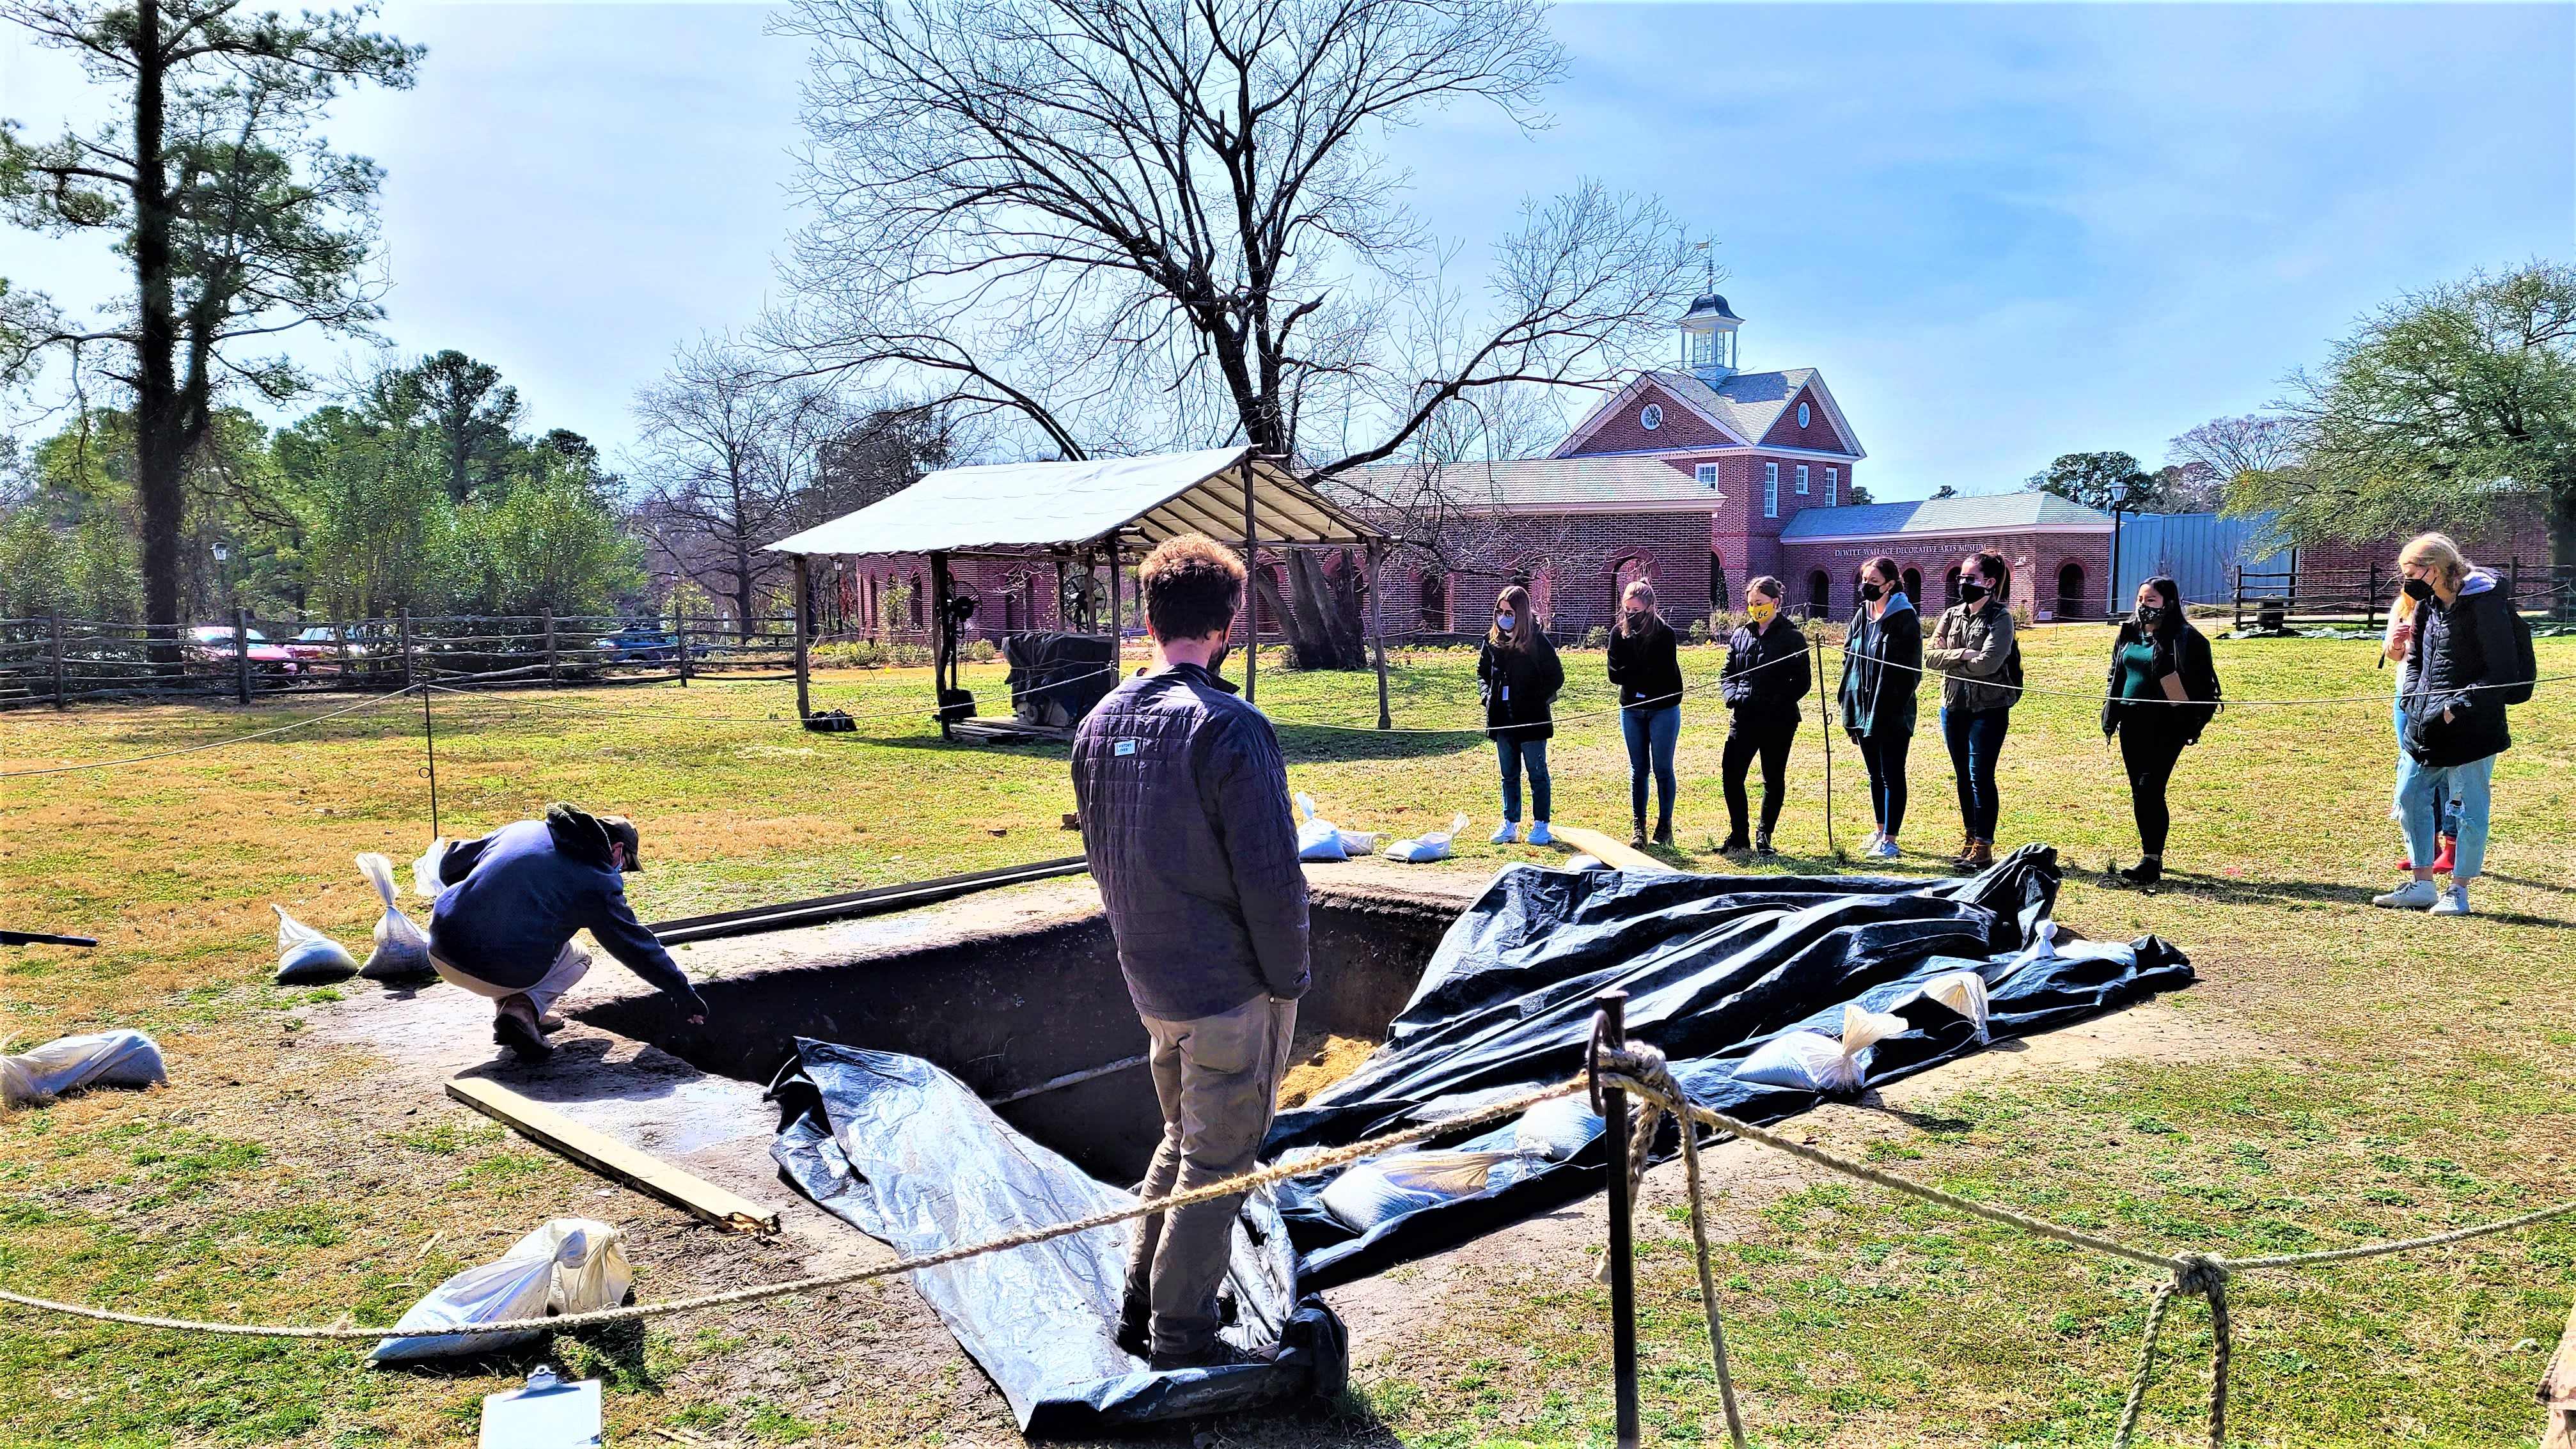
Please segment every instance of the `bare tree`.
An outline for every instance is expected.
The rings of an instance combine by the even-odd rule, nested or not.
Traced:
[[[2243,472],[2277,472],[2297,466],[2306,453],[2308,442],[2304,425],[2294,417],[2276,414],[2252,414],[2215,418],[2168,440],[2167,461],[2188,471],[2198,464],[2221,485]]]
[[[639,524],[672,566],[710,594],[733,601],[742,638],[749,639],[758,605],[789,566],[784,558],[761,551],[796,525],[801,501],[819,472],[826,443],[844,430],[849,417],[831,388],[809,378],[779,378],[756,353],[727,338],[707,338],[680,351],[665,378],[640,390],[635,407],[643,452],[635,464],[648,490],[637,512]]]
[[[1241,440],[1323,478],[1398,455],[1456,401],[1513,385],[1605,386],[1660,339],[1694,278],[1689,247],[1660,204],[1588,186],[1527,210],[1521,230],[1500,244],[1471,329],[1459,293],[1437,284],[1438,255],[1401,201],[1402,176],[1375,149],[1384,132],[1458,100],[1488,102],[1525,130],[1542,125],[1537,98],[1565,67],[1538,0],[1203,0],[1197,4],[1101,5],[1088,0],[801,0],[782,28],[814,42],[805,194],[816,218],[795,247],[799,308],[775,330],[817,367],[849,369],[1026,425],[1061,457]],[[1358,666],[1353,646],[1302,662]],[[1309,609],[1344,609],[1340,599],[1307,598]],[[1313,592],[1301,566],[1291,591]]]

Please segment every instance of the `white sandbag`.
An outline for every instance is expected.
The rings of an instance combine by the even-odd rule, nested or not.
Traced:
[[[358,855],[355,862],[382,898],[386,909],[373,929],[374,949],[359,973],[373,980],[398,980],[418,978],[434,974],[428,960],[428,939],[423,930],[400,911],[391,861],[381,854],[371,852]]]
[[[411,867],[412,888],[415,896],[422,899],[435,900],[444,888],[440,880],[440,868],[444,855],[455,842],[445,837],[437,837]]]
[[[1901,1017],[1868,1011],[1856,1005],[1845,1006],[1843,1033],[1839,1040],[1814,1031],[1795,1031],[1782,1034],[1756,1050],[1733,1074],[1736,1079],[1759,1084],[1823,1092],[1853,1092],[1865,1084],[1874,1043],[1905,1032],[1909,1026]]]
[[[2134,969],[2138,964],[2135,946],[2129,942],[2082,940],[2067,943],[2056,952],[2057,959],[2073,961],[2098,961],[2111,963]]]
[[[2053,920],[2044,919],[2035,926],[2031,944],[2010,962],[1998,979],[1999,984],[2033,962],[2051,958],[2058,954],[2055,945],[2057,926]]]
[[[1609,868],[1606,863],[1596,857],[1586,854],[1577,854],[1566,861],[1558,868],[1571,872],[1580,872],[1605,869]]]
[[[1366,854],[1368,846],[1354,852],[1346,843],[1347,832],[1343,832],[1333,822],[1319,818],[1316,804],[1310,795],[1298,791],[1292,796],[1299,822],[1297,832],[1298,858],[1302,861],[1341,861],[1355,853]]]
[[[8,1107],[41,1106],[70,1091],[94,1085],[149,1086],[166,1080],[165,1066],[156,1042],[147,1033],[134,1029],[119,1029],[108,1032],[65,1037],[0,1060],[0,1097]]]
[[[1376,833],[1342,829],[1339,833],[1341,847],[1346,857],[1365,857],[1375,852],[1380,837]]]
[[[369,1355],[370,1362],[383,1363],[502,1350],[540,1337],[538,1330],[489,1335],[423,1334],[427,1330],[590,1311],[619,1305],[631,1287],[632,1273],[622,1251],[622,1230],[601,1221],[578,1218],[555,1218],[525,1237],[496,1261],[460,1272],[443,1282],[409,1309],[395,1325],[396,1333],[380,1341]]]
[[[1518,1153],[1441,1151],[1400,1152],[1353,1165],[1326,1187],[1318,1198],[1328,1212],[1354,1230],[1365,1233],[1377,1225],[1418,1209],[1485,1192],[1489,1175],[1497,1165],[1520,1157]]]
[[[359,962],[338,943],[289,916],[282,906],[272,903],[279,920],[277,937],[279,964],[272,980],[281,984],[300,984],[341,980],[358,971]]]
[[[1529,1109],[1513,1125],[1513,1141],[1516,1152],[1550,1161],[1568,1161],[1605,1128],[1603,1118],[1591,1112],[1586,1098],[1576,1095],[1551,1099]]]
[[[1917,994],[1937,1002],[1971,1021],[1978,1041],[1988,1038],[1989,993],[1983,977],[1972,969],[1945,973],[1926,982]]]
[[[1457,813],[1446,830],[1412,838],[1396,840],[1386,847],[1384,854],[1389,859],[1417,863],[1435,861],[1448,858],[1454,837],[1468,828],[1469,818],[1464,812]]]

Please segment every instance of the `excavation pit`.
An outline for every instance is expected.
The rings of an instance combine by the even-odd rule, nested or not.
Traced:
[[[853,945],[845,957],[725,974],[698,984],[711,1009],[705,1026],[688,1027],[659,996],[639,991],[591,1003],[574,1013],[587,1024],[659,1046],[704,1072],[765,1084],[792,1058],[799,1037],[922,1057],[959,1078],[1018,1129],[1104,1182],[1132,1182],[1141,1176],[1163,1129],[1160,1112],[1141,1060],[1148,1040],[1126,991],[1106,917],[1095,910],[916,944]],[[1432,893],[1338,884],[1310,888],[1311,988],[1299,1005],[1300,1042],[1337,1038],[1381,1042],[1463,900]],[[1346,1044],[1333,1064],[1357,1065]]]

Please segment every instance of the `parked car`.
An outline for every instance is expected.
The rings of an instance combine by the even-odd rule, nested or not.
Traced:
[[[237,656],[235,631],[231,626],[202,625],[189,627],[183,639],[183,652],[190,661],[229,666]],[[292,676],[302,672],[297,656],[285,646],[271,642],[259,630],[246,630],[248,661],[261,674]]]
[[[607,662],[616,663],[674,662],[678,657],[678,639],[676,633],[646,624],[632,624],[600,637],[599,645],[614,652]]]

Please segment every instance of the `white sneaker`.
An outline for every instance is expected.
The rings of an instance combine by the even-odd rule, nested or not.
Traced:
[[[1874,828],[1862,845],[1861,850],[1862,855],[1875,855],[1878,847],[1885,838],[1883,830]]]
[[[2395,891],[2374,896],[2371,903],[2375,906],[2396,909],[2426,909],[2434,906],[2441,893],[2431,881],[2416,880],[2409,882]],[[2465,897],[2463,893],[2461,909],[2465,910]]]
[[[1555,843],[1547,821],[1535,821],[1528,837],[1528,843],[1538,847]]]
[[[1501,844],[1515,843],[1518,838],[1518,827],[1516,822],[1505,821],[1490,838],[1492,843]]]
[[[2440,892],[2439,898],[2430,908],[2429,913],[2437,915],[2466,915],[2471,913],[2466,884],[2455,883]]]
[[[1902,853],[1897,843],[1893,838],[1882,835],[1863,853],[1872,858],[1893,860],[1900,858]]]

